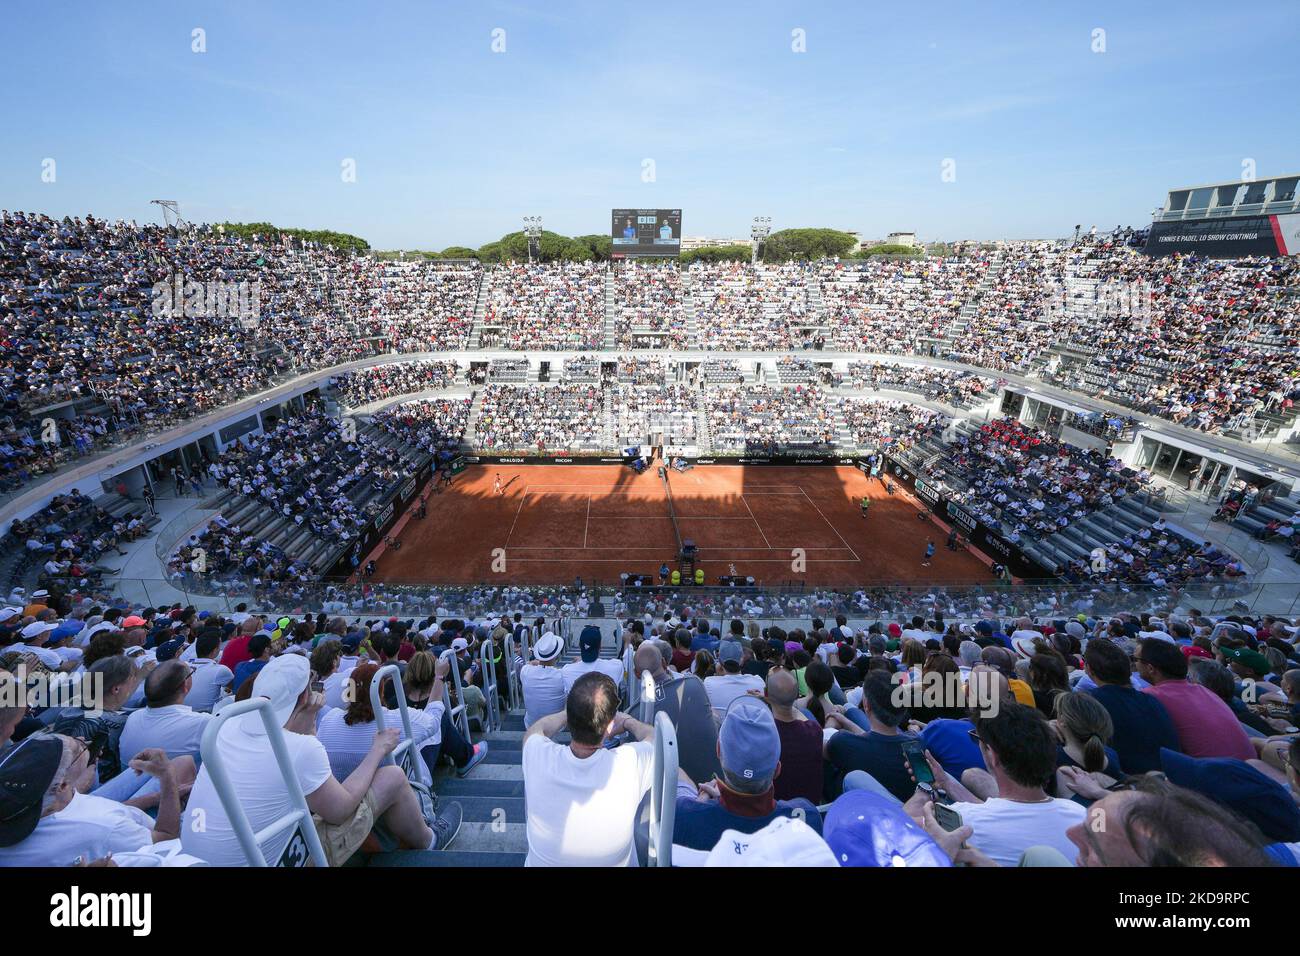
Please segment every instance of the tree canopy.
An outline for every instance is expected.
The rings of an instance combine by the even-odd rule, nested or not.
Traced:
[[[356,236],[329,230],[313,230],[288,227],[279,227],[269,223],[238,223],[224,222],[219,225],[226,233],[250,240],[255,235],[268,239],[277,235],[288,235],[302,241],[316,242],[332,248],[358,253],[367,252],[370,248],[368,241]]]
[[[765,242],[762,259],[767,262],[781,262],[793,260],[808,261],[829,257],[844,257],[853,249],[857,241],[853,235],[842,231],[824,228],[791,228],[772,233]]]

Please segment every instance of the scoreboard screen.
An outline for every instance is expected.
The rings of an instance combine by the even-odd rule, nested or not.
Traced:
[[[636,256],[676,256],[680,254],[681,244],[681,209],[613,209],[612,214],[611,240],[613,257]]]

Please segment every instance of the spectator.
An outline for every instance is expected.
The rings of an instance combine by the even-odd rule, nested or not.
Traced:
[[[619,698],[617,684],[604,673],[590,671],[578,677],[568,693],[565,711],[545,716],[530,727],[523,741],[523,763],[527,812],[528,866],[621,866],[636,865],[633,830],[639,804],[650,787],[653,767],[652,728],[617,710]],[[608,738],[627,732],[634,741],[612,749],[603,746]],[[566,726],[572,739],[568,745],[560,744],[551,739]]]

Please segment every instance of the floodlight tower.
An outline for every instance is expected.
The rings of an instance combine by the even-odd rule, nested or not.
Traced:
[[[540,238],[542,234],[542,216],[527,216],[523,218],[524,224],[524,232],[528,242],[528,252],[529,262],[532,263],[540,259]]]
[[[180,214],[178,202],[173,200],[163,200],[158,199],[150,201],[161,208],[165,226],[174,227],[178,230],[188,225],[183,219]]]
[[[754,217],[751,227],[751,237],[752,253],[751,260],[752,264],[756,264],[761,256],[763,246],[767,237],[771,231],[771,217]]]

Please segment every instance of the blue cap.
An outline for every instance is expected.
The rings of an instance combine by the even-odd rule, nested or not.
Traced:
[[[899,803],[875,792],[863,790],[848,790],[835,800],[827,812],[823,822],[823,836],[842,867],[949,867],[953,864],[946,852],[913,820],[905,813]]]
[[[774,777],[781,749],[780,739],[770,708],[761,700],[747,694],[734,699],[728,708],[722,722],[718,737],[719,755],[723,768],[736,777],[748,780],[766,780]]]
[[[59,623],[57,627],[50,633],[47,643],[55,643],[64,639],[69,636],[75,635],[81,632],[85,627],[84,622],[77,620],[66,620]]]
[[[1160,751],[1162,768],[1167,778],[1175,784],[1196,791],[1217,801],[1255,824],[1270,839],[1283,842],[1300,841],[1300,809],[1283,786],[1269,778],[1245,762],[1234,758],[1196,758],[1162,747]]]
[[[580,634],[579,643],[582,661],[588,663],[594,662],[599,657],[599,653],[602,642],[602,634],[600,628],[595,625],[586,625]]]
[[[199,620],[203,620],[207,619],[210,615],[210,611],[206,610],[203,610],[199,612],[197,616]]]

